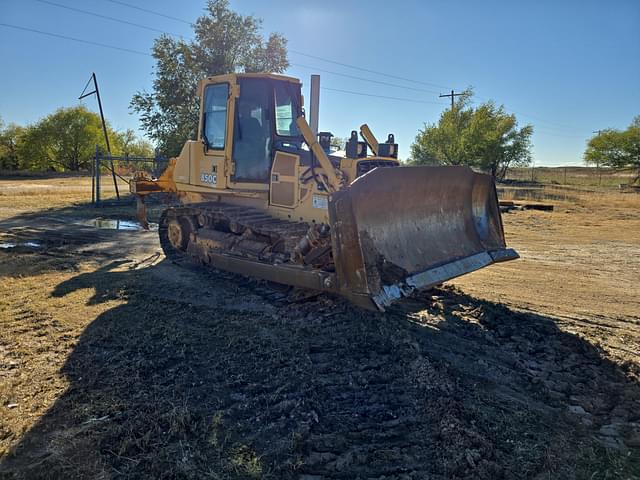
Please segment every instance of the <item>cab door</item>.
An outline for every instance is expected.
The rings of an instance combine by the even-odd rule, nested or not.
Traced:
[[[202,106],[202,118],[200,135],[203,142],[204,149],[203,156],[196,150],[192,151],[190,155],[195,155],[199,158],[191,158],[191,164],[195,167],[190,170],[190,184],[214,188],[225,188],[224,171],[225,153],[227,149],[227,133],[229,122],[230,84],[226,83],[210,84],[204,87]]]

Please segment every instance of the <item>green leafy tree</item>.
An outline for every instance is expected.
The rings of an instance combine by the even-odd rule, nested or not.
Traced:
[[[155,153],[153,147],[150,142],[137,137],[133,129],[128,129],[120,132],[115,132],[113,136],[114,151],[114,155],[116,150],[118,155],[134,157],[153,157]]]
[[[21,167],[33,170],[55,170],[62,171],[67,170],[76,171],[89,167],[91,158],[95,151],[95,144],[100,145],[104,149],[104,141],[100,119],[98,115],[88,110],[83,105],[69,108],[60,108],[35,124],[27,127],[18,150],[20,159]]]
[[[106,151],[106,147],[100,117],[83,106],[61,108],[34,124],[25,127],[17,147],[20,168],[35,170],[77,171],[90,168],[91,160],[95,153],[95,146],[98,145],[102,151]],[[108,134],[113,147],[113,154],[120,154],[119,134],[107,125]]]
[[[18,147],[25,129],[13,123],[5,125],[0,117],[0,169],[15,170],[19,168]]]
[[[519,129],[515,115],[506,113],[503,106],[498,107],[491,101],[482,104],[475,108],[470,106],[473,93],[471,89],[467,89],[451,108],[442,113],[437,124],[425,124],[424,129],[420,130],[412,146],[410,163],[421,165],[467,165],[492,174],[495,178],[503,179],[509,167],[528,165],[531,161],[531,136],[534,128],[529,124]]]
[[[244,16],[231,10],[227,0],[209,0],[205,14],[194,23],[195,40],[189,42],[163,35],[156,39],[153,49],[156,65],[152,92],[138,92],[132,97],[131,108],[140,115],[141,126],[164,154],[177,156],[185,141],[196,136],[199,104],[197,94],[197,82],[204,77],[241,71],[246,72],[283,72],[288,66],[285,37],[272,32],[265,41],[261,33],[261,20],[251,16]]]
[[[601,131],[589,140],[584,154],[584,158],[587,163],[605,166],[617,169],[631,168],[637,172],[632,184],[640,180],[640,116],[636,116],[629,127],[625,130],[608,129]]]

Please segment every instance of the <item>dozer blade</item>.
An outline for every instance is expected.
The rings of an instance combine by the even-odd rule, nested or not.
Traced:
[[[494,263],[518,258],[518,254],[506,246],[495,186],[491,176],[476,173],[466,167],[451,166],[447,167],[410,167],[378,168],[356,179],[348,188],[331,194],[329,208],[334,256],[339,292],[359,305],[382,310],[396,300],[418,289],[426,289]]]

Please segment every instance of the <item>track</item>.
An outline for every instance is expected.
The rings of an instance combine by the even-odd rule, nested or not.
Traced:
[[[202,204],[173,207],[164,211],[159,222],[159,235],[162,248],[171,258],[175,258],[177,253],[169,238],[168,225],[172,219],[188,219],[198,231],[203,229],[232,234],[239,236],[243,235],[252,237],[255,241],[262,242],[270,248],[269,253],[284,253],[280,260],[288,261],[291,257],[296,246],[309,230],[310,225],[305,222],[294,222],[277,219],[257,209],[241,206],[218,203],[202,203]],[[239,252],[232,252],[262,261],[275,259],[275,254],[271,258],[265,255],[261,256],[257,253],[239,249]]]
[[[328,226],[324,224],[286,221],[272,217],[257,209],[219,203],[206,203],[169,208],[162,213],[159,223],[160,244],[167,258],[176,261],[186,257],[215,269],[228,271],[290,286],[319,291],[332,291],[336,283],[331,246],[331,239]]]

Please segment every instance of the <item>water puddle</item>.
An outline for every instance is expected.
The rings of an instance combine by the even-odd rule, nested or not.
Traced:
[[[27,241],[25,242],[0,242],[0,249],[10,249],[19,247],[37,249],[43,247],[39,242],[31,241]]]
[[[79,223],[101,229],[113,230],[136,231],[144,230],[142,226],[139,222],[129,220],[111,219],[96,218],[80,222]],[[157,224],[150,224],[150,230],[157,229]]]

